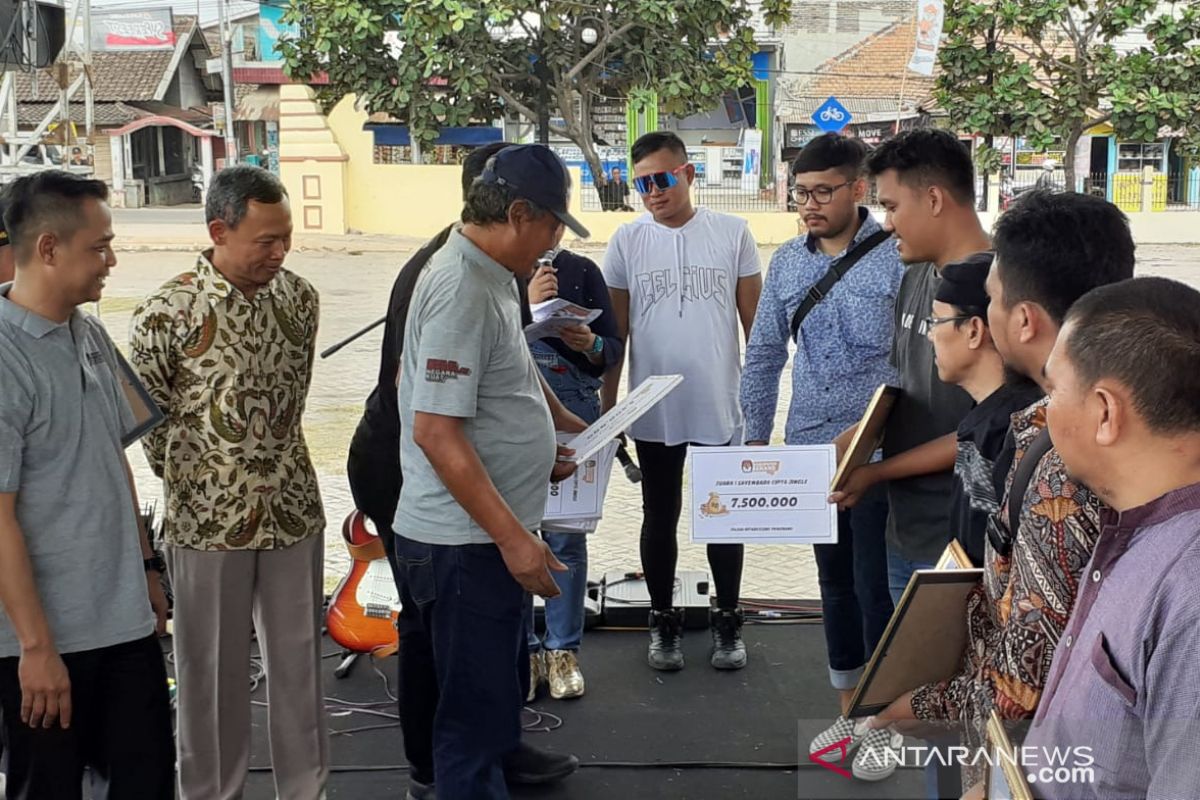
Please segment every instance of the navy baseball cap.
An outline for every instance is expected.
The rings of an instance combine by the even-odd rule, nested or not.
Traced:
[[[560,158],[545,145],[512,145],[498,152],[488,162],[478,181],[485,183],[507,186],[515,195],[553,213],[561,222],[580,238],[588,238],[590,233],[568,210],[570,191],[570,175],[566,166]]]

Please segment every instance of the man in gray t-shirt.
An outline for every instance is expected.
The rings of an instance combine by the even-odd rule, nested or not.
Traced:
[[[461,228],[456,229],[419,278],[409,310],[399,387],[403,483],[394,523],[398,568],[432,640],[440,694],[433,733],[435,790],[440,800],[508,798],[503,768],[535,767],[544,774],[544,755],[520,745],[519,714],[525,696],[518,677],[526,660],[523,611],[526,590],[549,597],[559,593],[549,569],[564,569],[544,543],[530,532],[540,524],[549,480],[567,477],[575,468],[555,439],[555,429],[579,433],[585,426],[543,386],[521,329],[519,296],[512,277],[529,278],[540,255],[558,246],[565,225],[584,237],[588,232],[567,212],[569,178],[564,164],[544,146],[509,146],[495,155],[467,195]],[[566,775],[579,765],[574,758],[560,764]]]
[[[97,301],[114,260],[106,185],[58,171],[45,171],[12,184],[5,219],[17,256],[14,282],[0,286],[0,702],[8,751],[7,794],[10,800],[78,798],[85,768],[115,796],[167,800],[174,797],[174,754],[165,667],[157,637],[165,625],[166,602],[160,580],[161,560],[154,558],[139,521],[131,473],[123,451],[136,427],[122,384],[123,363],[100,322],[77,309],[81,303]]]

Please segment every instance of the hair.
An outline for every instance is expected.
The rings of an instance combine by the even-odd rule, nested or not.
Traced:
[[[791,166],[791,172],[793,176],[803,173],[818,172],[833,169],[840,170],[848,180],[855,180],[863,175],[868,150],[861,140],[840,135],[836,133],[827,133],[809,142],[796,157]]]
[[[288,196],[286,188],[278,177],[266,169],[248,165],[236,165],[222,170],[215,175],[209,188],[206,203],[206,222],[211,223],[216,220],[222,220],[229,229],[234,230],[247,215],[250,201],[275,205]]]
[[[1072,324],[1065,352],[1081,382],[1090,388],[1103,378],[1114,378],[1130,391],[1135,409],[1155,434],[1200,433],[1200,312],[1200,291],[1174,280],[1158,277],[1144,277],[1096,288],[1081,298],[1070,310],[1066,320]]]
[[[473,182],[483,173],[488,161],[498,152],[512,145],[508,142],[495,142],[475,148],[467,154],[462,163],[462,195],[465,203]]]
[[[660,151],[666,150],[682,158],[686,161],[688,157],[686,146],[677,134],[667,131],[658,131],[645,134],[636,140],[631,149],[631,159],[635,164]]]
[[[870,155],[867,162],[871,178],[890,170],[896,171],[901,181],[909,185],[924,188],[935,186],[945,189],[960,205],[973,206],[976,197],[974,166],[969,151],[952,133],[941,129],[925,128],[905,132],[880,144]]]
[[[471,185],[464,203],[461,218],[463,223],[483,226],[502,225],[508,222],[510,208],[517,202],[526,203],[535,219],[541,217],[548,212],[532,201],[518,196],[511,186],[475,180]]]
[[[999,218],[994,229],[993,244],[1005,307],[1010,308],[1020,302],[1031,302],[1041,306],[1054,321],[1061,325],[1072,304],[1092,289],[1132,278],[1135,264],[1135,246],[1126,216],[1114,205],[1100,198],[1082,194],[1032,191],[1025,194]]]
[[[971,305],[969,306],[952,306],[956,312],[956,316],[962,316],[967,318],[956,320],[952,323],[956,331],[961,329],[962,325],[975,318],[980,318],[985,328],[988,328],[987,307]]]
[[[3,194],[4,210],[3,214],[4,226],[14,247],[27,254],[42,233],[51,233],[60,238],[69,238],[83,221],[83,205],[88,199],[106,203],[110,194],[104,181],[83,178],[62,170],[46,170],[19,179],[12,183]]]

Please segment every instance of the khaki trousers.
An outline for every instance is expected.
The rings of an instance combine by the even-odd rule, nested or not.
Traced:
[[[277,795],[280,800],[317,800],[323,795],[328,775],[328,741],[321,680],[321,637],[323,537],[318,534],[288,548],[275,550],[216,552],[169,546],[166,553],[174,592],[174,648],[177,678],[177,736],[180,800],[238,800],[242,796],[249,765],[251,737],[251,699],[250,688],[251,624],[257,635],[266,673],[270,749]]]

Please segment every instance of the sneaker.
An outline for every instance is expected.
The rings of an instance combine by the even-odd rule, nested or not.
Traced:
[[[861,741],[860,748],[853,761],[852,774],[859,780],[875,782],[887,779],[894,773],[900,758],[900,751],[903,745],[903,736],[890,728],[873,729],[866,732]]]
[[[545,662],[547,666],[548,678],[551,697],[558,700],[582,697],[585,692],[585,682],[575,652],[567,650],[554,650],[545,653]]]
[[[547,668],[545,658],[543,651],[539,650],[530,652],[530,678],[529,691],[526,700],[527,704],[535,701],[537,697],[540,685],[544,683],[548,680]]]
[[[405,800],[436,800],[435,787],[431,784],[424,784],[411,779],[405,796]]]
[[[714,668],[722,670],[736,670],[744,668],[747,663],[747,653],[741,634],[744,618],[741,608],[732,610],[710,610],[710,626],[713,644],[710,662]]]
[[[684,668],[684,659],[681,644],[683,625],[683,609],[672,609],[667,611],[652,610],[649,616],[650,642],[648,650],[648,664],[655,669],[665,671],[676,671]]]
[[[831,726],[816,736],[810,744],[810,755],[826,750],[847,739],[851,740],[847,745],[847,754],[860,744],[867,731],[861,728],[853,721],[843,716],[839,716]]]
[[[503,767],[506,782],[516,785],[543,785],[558,782],[574,773],[579,767],[579,760],[574,755],[561,755],[542,750],[522,742],[517,748],[503,758]]]

